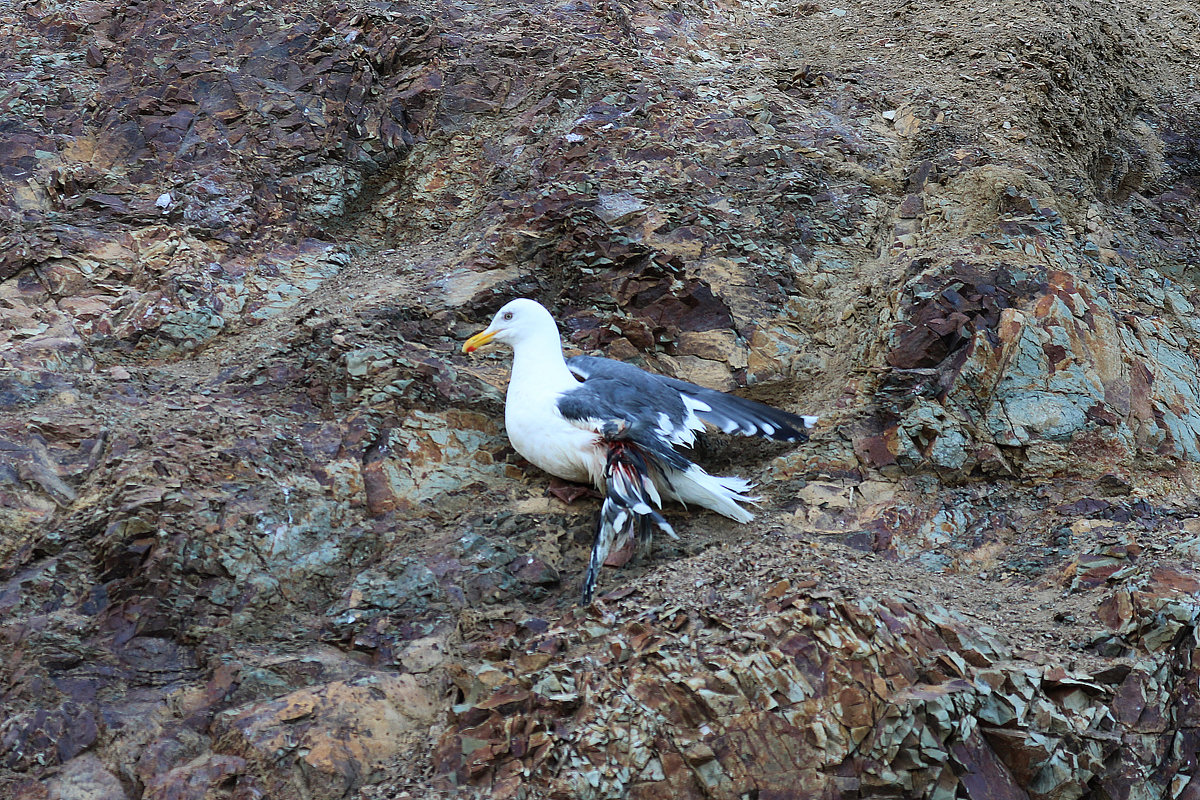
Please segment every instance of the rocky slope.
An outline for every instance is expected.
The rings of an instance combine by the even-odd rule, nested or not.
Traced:
[[[1195,264],[1200,260],[1200,6],[1187,2],[810,3],[604,0],[514,4],[161,2],[0,2],[0,794],[24,800],[411,797],[1199,798],[1198,741],[1200,356]],[[457,349],[510,296],[535,296],[554,309],[570,344],[823,418],[811,444],[798,448],[710,439],[705,463],[758,480],[764,499],[751,525],[672,508],[681,541],[657,542],[652,560],[604,573],[596,605],[574,607],[596,503],[521,462],[502,435],[506,354],[470,360]]]

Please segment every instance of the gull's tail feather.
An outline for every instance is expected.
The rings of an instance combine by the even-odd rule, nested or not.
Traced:
[[[632,542],[641,551],[648,549],[654,526],[675,537],[673,529],[655,508],[661,506],[661,499],[647,459],[636,444],[619,437],[624,431],[608,431],[604,437],[608,447],[607,461],[604,472],[606,493],[600,514],[600,519],[583,587],[581,602],[586,605],[592,601],[601,568],[611,553]]]
[[[666,477],[669,484],[665,487],[667,495],[685,504],[694,504],[712,510],[738,522],[745,523],[753,520],[753,514],[741,506],[739,502],[756,503],[760,498],[746,494],[753,488],[751,483],[739,477],[710,475],[698,465],[692,464],[685,471],[672,470]]]

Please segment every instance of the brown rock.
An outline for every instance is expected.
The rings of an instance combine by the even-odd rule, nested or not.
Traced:
[[[1194,491],[1199,453],[1195,24],[1169,4],[1160,15],[1117,3],[924,5],[907,28],[879,8],[668,3],[137,3],[41,1],[0,5],[0,797],[121,794],[224,800],[427,796],[430,759],[447,793],[496,797],[980,797],[1190,797],[1198,721]],[[546,478],[511,454],[501,425],[505,365],[458,354],[464,335],[513,295],[534,295],[555,309],[572,344],[824,417],[810,444],[794,449],[713,435],[703,445],[711,468],[756,482],[756,520],[740,526],[699,508],[669,512],[681,539],[663,542],[590,610],[572,610],[574,580],[585,558],[596,502],[546,499]]]
[[[238,753],[241,758],[216,762],[202,760],[177,779],[191,782],[197,774],[207,775],[241,768],[241,762],[269,765],[275,785],[286,786],[293,771],[303,768],[320,777],[321,782],[345,790],[357,786],[374,770],[415,744],[413,733],[431,721],[435,707],[432,695],[410,676],[384,674],[352,682],[339,681],[293,692],[279,699],[221,713],[213,723],[224,749]]]
[[[97,755],[90,753],[85,753],[64,763],[60,771],[45,784],[45,800],[125,800],[129,797],[118,777],[109,770]]]
[[[1023,783],[1014,777],[1005,764],[992,750],[979,732],[975,732],[966,740],[953,746],[951,750],[955,758],[965,769],[959,778],[963,789],[969,798],[983,800],[1028,800],[1029,796],[1021,787]]]
[[[207,800],[222,787],[233,783],[245,769],[246,761],[238,757],[215,754],[206,754],[158,776],[146,785],[143,797],[147,800]]]

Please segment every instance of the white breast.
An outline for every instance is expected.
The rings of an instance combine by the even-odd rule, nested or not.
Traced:
[[[599,483],[603,473],[603,454],[594,431],[584,430],[568,421],[558,412],[556,401],[559,393],[536,384],[519,385],[514,382],[510,385],[506,400],[505,421],[508,438],[516,451],[530,462],[552,475],[571,481]]]

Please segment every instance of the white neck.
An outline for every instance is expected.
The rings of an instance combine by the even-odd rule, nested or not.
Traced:
[[[514,353],[512,371],[510,379],[510,393],[513,385],[538,385],[558,392],[578,382],[566,366],[558,333],[556,327],[553,331],[547,330],[536,336],[528,336],[515,343],[513,347]]]

